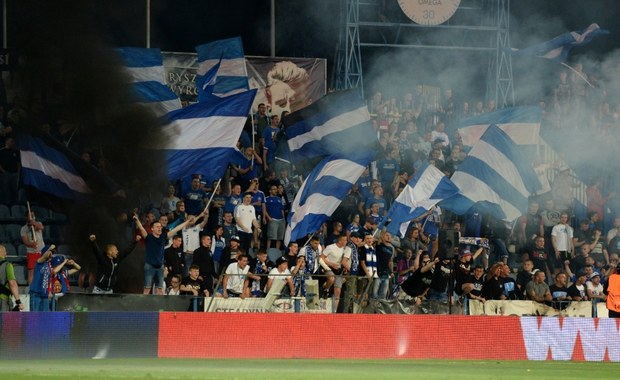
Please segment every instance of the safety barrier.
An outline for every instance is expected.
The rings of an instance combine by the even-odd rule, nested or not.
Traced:
[[[0,359],[77,358],[138,358],[142,357],[179,358],[286,358],[376,359],[531,360],[620,361],[620,319],[569,318],[442,315],[316,314],[266,313],[114,312],[76,312],[34,313],[0,313]],[[180,349],[181,342],[191,342],[191,349]]]

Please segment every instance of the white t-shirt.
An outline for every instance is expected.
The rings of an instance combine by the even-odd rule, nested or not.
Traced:
[[[256,218],[255,209],[253,205],[248,205],[240,204],[235,207],[234,216],[235,220],[237,223],[237,230],[248,233],[252,233],[252,223]],[[243,230],[240,225],[241,224],[247,228],[250,230]]]
[[[556,237],[556,249],[560,251],[570,251],[570,242],[573,238],[573,229],[569,226],[565,224],[558,224],[553,227],[551,233],[552,237]]]
[[[341,267],[341,262],[343,257],[344,257],[347,246],[340,248],[334,243],[326,246],[322,253],[328,261],[337,265],[337,269]],[[349,258],[351,253],[349,248]]]
[[[240,294],[243,292],[243,287],[246,276],[249,270],[249,265],[247,265],[242,269],[239,267],[237,262],[229,264],[225,272],[225,274],[229,275],[227,283],[227,289]]]
[[[199,225],[195,225],[197,226],[183,228],[182,230],[183,248],[184,252],[193,252],[200,247],[200,233],[202,229]]]
[[[26,247],[28,253],[40,253],[45,245],[43,238],[43,231],[34,229],[34,237],[36,238],[37,248]],[[21,227],[20,235],[23,236],[27,235],[30,241],[33,241],[33,227],[26,225]]]
[[[587,281],[586,283],[586,287],[592,294],[593,295],[598,296],[603,294],[603,285],[599,283],[596,287],[591,281]]]
[[[268,279],[276,280],[281,279],[279,280],[285,281],[289,278],[290,278],[291,273],[288,268],[283,272],[279,272],[278,268],[277,267],[270,270]]]

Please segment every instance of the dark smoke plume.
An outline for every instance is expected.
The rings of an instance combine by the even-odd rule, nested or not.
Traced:
[[[90,251],[88,236],[92,233],[97,234],[100,243],[114,242],[123,246],[128,243],[122,235],[127,223],[122,217],[125,213],[131,221],[131,209],[148,206],[150,193],[158,203],[165,185],[165,165],[163,157],[140,150],[145,143],[165,138],[154,115],[143,107],[131,104],[125,75],[112,49],[99,36],[97,10],[88,1],[54,1],[50,2],[34,2],[17,40],[16,49],[20,56],[20,65],[12,75],[15,95],[13,103],[25,110],[26,117],[21,126],[25,133],[34,133],[49,125],[52,133],[69,144],[68,148],[78,155],[87,150],[100,172],[98,178],[85,178],[93,193],[85,203],[74,204],[68,212],[70,221],[65,235],[77,260],[94,270],[94,260]],[[137,281],[141,273],[142,255],[137,253],[129,260],[133,264],[126,270]]]

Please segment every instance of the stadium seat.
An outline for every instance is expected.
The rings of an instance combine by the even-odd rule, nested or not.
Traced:
[[[26,257],[24,256],[20,256],[17,251],[14,245],[12,244],[3,244],[7,251],[7,261],[11,262],[15,265],[16,264],[26,264]]]
[[[40,206],[32,206],[31,209],[35,214],[37,219],[38,220],[42,222],[49,221],[51,218],[51,210],[45,208]]]
[[[25,189],[22,188],[18,190],[18,201],[17,203],[21,205],[25,205],[27,202],[27,194]]]
[[[23,244],[19,244],[17,251],[18,251],[18,256],[22,257],[26,257],[27,255],[27,247]]]
[[[44,240],[46,244],[54,243],[58,246],[64,242],[64,235],[61,227],[57,225],[46,225],[44,231]]]
[[[26,274],[26,266],[18,264],[14,264],[14,271],[17,283],[21,286],[27,286],[28,284]]]
[[[4,226],[5,234],[7,240],[13,243],[20,243],[22,242],[21,235],[21,226],[17,224],[9,224]]]
[[[11,241],[7,238],[4,226],[0,224],[0,243],[10,242]]]
[[[1,244],[5,247],[7,254],[7,256],[18,256],[17,250],[13,244],[5,243],[7,244]]]
[[[11,216],[13,220],[14,221],[25,222],[26,220],[26,216],[25,216],[27,209],[27,207],[22,205],[13,205],[11,208]]]
[[[9,207],[3,204],[0,204],[0,223],[6,223],[11,221],[12,220],[11,213]]]

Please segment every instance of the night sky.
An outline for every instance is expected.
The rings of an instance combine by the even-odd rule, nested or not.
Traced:
[[[239,35],[243,38],[247,55],[269,55],[269,0],[204,0],[151,0],[152,22],[151,46],[167,51],[193,51],[194,46],[216,39]],[[71,14],[72,4],[79,4],[89,11],[89,24],[105,42],[115,46],[144,46],[146,25],[145,18],[146,0],[84,0],[78,1],[8,0],[9,45],[15,47],[19,42],[25,27],[40,17],[49,17],[55,12],[66,16]],[[277,38],[277,56],[316,56],[332,59],[338,39],[339,25],[338,20],[339,0],[276,0]],[[512,12],[511,28],[513,45],[517,45],[526,35],[533,34],[552,25],[557,25],[556,35],[565,30],[581,29],[594,21],[617,36],[620,29],[617,21],[620,4],[613,0],[571,1],[559,0],[520,0],[511,2]],[[618,39],[612,38],[596,43],[591,49],[601,53],[608,51],[618,46]],[[400,12],[395,1],[388,11],[395,14]],[[541,20],[540,26],[533,26],[528,23],[532,20]],[[567,28],[561,30],[561,23]]]
[[[194,46],[217,39],[238,36],[242,36],[246,55],[270,55],[270,0],[151,0],[151,47],[157,47],[165,51],[194,52]],[[33,33],[46,33],[55,31],[37,29],[37,25],[44,24],[50,18],[61,18],[79,25],[75,30],[96,35],[105,46],[146,46],[146,0],[60,0],[56,1],[36,0],[8,0],[8,33],[9,47],[18,48],[28,41]],[[620,25],[617,21],[620,2],[609,0],[575,1],[554,0],[519,0],[511,2],[511,46],[520,48],[549,39],[565,31],[582,29],[594,22],[612,33],[608,36],[597,39],[587,47],[575,49],[571,55],[573,61],[584,57],[599,62],[620,45]],[[339,16],[340,0],[276,0],[276,55],[286,57],[319,57],[328,59],[328,78],[332,78],[340,29]],[[395,50],[363,49],[364,75],[369,88],[373,86],[372,79],[385,69],[375,65],[378,56],[388,61],[418,64],[415,73],[424,78],[437,78],[438,85],[457,85],[441,79],[453,76],[455,68],[426,62],[423,74],[419,71],[424,63],[414,61],[401,52]],[[383,11],[392,19],[403,20],[404,16],[395,1],[385,1],[386,7]],[[484,78],[485,64],[480,64],[480,71],[460,74]],[[420,52],[410,49],[406,54],[417,57],[422,54],[432,58],[428,51]],[[515,78],[519,78],[520,62],[515,62]],[[462,0],[461,4],[466,5],[476,0]],[[524,62],[526,71],[530,62]],[[469,61],[477,57],[464,57]],[[400,54],[393,59],[390,54]]]

